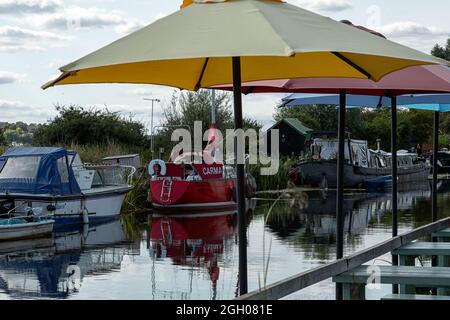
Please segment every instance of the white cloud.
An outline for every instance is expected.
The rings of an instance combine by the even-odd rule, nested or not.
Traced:
[[[70,39],[70,38],[46,31],[39,31],[23,28],[16,26],[0,26],[0,51],[35,50],[43,50],[44,45],[54,47],[59,45],[63,42]]]
[[[149,96],[153,95],[153,90],[148,88],[137,88],[135,89],[129,90],[127,93],[131,95],[144,96]]]
[[[2,121],[11,122],[21,121],[28,122],[34,122],[34,123],[47,121],[52,115],[51,113],[46,111],[43,109],[36,106],[32,106],[22,102],[16,101],[0,100],[0,111],[2,115]]]
[[[296,0],[297,4],[302,7],[313,11],[317,11],[338,12],[353,8],[353,4],[348,0]]]
[[[11,72],[4,71],[0,71],[0,85],[5,84],[9,84],[14,83],[20,80],[26,76],[19,74]]]
[[[450,31],[441,29],[431,26],[427,26],[417,23],[408,21],[406,22],[398,22],[378,27],[378,31],[389,36],[395,37],[426,36],[435,36],[450,35]]]
[[[70,7],[58,13],[41,15],[32,17],[32,19],[38,27],[50,29],[65,29],[73,27],[74,28],[99,28],[107,26],[114,26],[128,23],[127,20],[118,14],[103,9],[93,8]]]
[[[410,47],[429,53],[436,43],[444,43],[450,34],[450,29],[448,30],[441,29],[433,26],[427,26],[414,22],[406,21],[404,22],[398,22],[377,27],[377,31],[382,33],[390,39]]]
[[[62,6],[62,2],[59,0],[3,0],[0,4],[0,14],[14,15],[32,13],[36,13],[53,12]]]
[[[144,26],[144,23],[132,18],[129,18],[120,12],[115,10],[107,10],[94,7],[86,8],[72,6],[60,11],[54,13],[35,15],[28,18],[31,24],[41,29],[58,30],[85,30],[109,27],[116,27],[116,31],[121,34],[126,34],[136,30]]]

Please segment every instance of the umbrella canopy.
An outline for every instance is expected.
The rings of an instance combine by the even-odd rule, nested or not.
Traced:
[[[242,90],[244,94],[273,92],[288,93],[324,93],[335,94],[339,93],[339,89],[346,88],[349,94],[362,95],[375,95],[379,96],[388,94],[391,95],[401,95],[413,93],[437,93],[450,92],[450,68],[445,66],[437,65],[430,65],[426,66],[415,66],[389,74],[383,78],[378,82],[366,79],[354,79],[348,78],[344,79],[330,78],[302,78],[260,81],[250,82],[242,84]],[[233,90],[231,85],[217,86],[214,88],[225,90]]]
[[[430,94],[422,95],[418,95],[406,95],[397,97],[397,105],[403,107],[414,109],[427,110],[443,112],[450,112],[450,94]],[[291,107],[309,105],[339,105],[339,95],[329,94],[322,95],[304,94],[293,94],[281,100],[283,101],[280,107]],[[387,107],[391,107],[391,99],[383,96],[359,95],[347,95],[347,107],[365,107],[370,108]]]
[[[434,64],[448,64],[448,62],[398,44],[353,27],[279,1],[265,0],[186,0],[183,4],[183,9],[61,68],[62,74],[56,79],[44,85],[43,89],[57,85],[96,83],[132,83],[165,85],[192,90],[230,83],[234,83],[234,112],[236,129],[242,128],[242,111],[241,82],[278,79],[332,77],[368,79],[377,81],[389,73],[412,66]],[[245,169],[243,163],[238,163],[236,169],[239,237],[239,277],[240,295],[247,292],[245,197],[244,189]],[[343,221],[343,184],[337,188],[339,221]],[[343,174],[343,159],[339,159],[339,172]],[[342,245],[338,245],[337,256],[342,257]],[[343,235],[338,233],[338,244],[342,244]],[[244,155],[235,155],[242,159]]]
[[[444,64],[448,62],[398,44],[361,30],[280,1],[256,0],[203,0],[185,1],[184,8],[99,50],[61,68],[62,76],[42,86],[46,88],[56,85],[90,83],[132,83],[165,85],[191,90],[233,82],[231,57],[241,57],[242,82],[262,80],[307,77],[338,77],[370,79],[377,81],[387,74],[410,66],[429,64]]]

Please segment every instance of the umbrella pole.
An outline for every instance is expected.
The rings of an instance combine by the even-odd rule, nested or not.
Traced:
[[[240,156],[237,153],[238,149],[237,140],[235,137],[235,153],[236,163],[237,185],[238,218],[239,253],[239,283],[240,295],[246,294],[248,291],[247,274],[247,254],[246,223],[245,210],[246,212],[244,189],[245,170],[244,163],[239,163]],[[235,130],[242,129],[243,125],[242,108],[241,70],[240,57],[232,57],[233,73],[234,110],[235,124]]]
[[[434,124],[433,147],[433,169],[432,192],[432,222],[436,222],[438,217],[437,210],[438,210],[437,203],[437,188],[438,170],[437,159],[438,155],[439,141],[439,135],[440,115],[438,111],[434,111]]]
[[[340,92],[340,98],[338,122],[338,139],[339,143],[338,150],[337,173],[337,203],[336,212],[337,228],[336,239],[337,243],[336,250],[336,257],[338,260],[342,258],[344,253],[343,247],[344,241],[344,214],[343,210],[344,202],[344,172],[345,150],[345,129],[346,107],[346,90],[342,89]],[[343,300],[343,295],[342,284],[338,283],[336,285],[336,300]]]
[[[392,237],[396,237],[398,234],[398,228],[397,205],[397,97],[393,96],[391,99],[391,153],[392,157],[391,159],[392,181]],[[392,264],[397,267],[398,264],[398,256],[393,254],[392,259]],[[394,284],[393,287],[393,292],[394,294],[398,293],[398,285]]]

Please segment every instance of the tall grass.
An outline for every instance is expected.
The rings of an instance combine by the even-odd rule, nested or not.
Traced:
[[[147,175],[145,169],[142,169],[132,180],[133,189],[129,192],[125,198],[122,209],[122,212],[127,214],[134,213],[147,212],[149,209],[148,193],[149,191]]]
[[[104,158],[110,156],[118,155],[135,154],[141,154],[141,160],[145,161],[148,160],[147,152],[144,150],[131,147],[120,144],[111,143],[106,145],[98,144],[81,145],[77,144],[73,144],[62,146],[69,150],[73,150],[77,151],[80,155],[81,159],[86,163],[99,163]]]
[[[289,173],[292,169],[293,165],[297,163],[297,160],[292,158],[280,158],[280,164],[278,172],[274,175],[261,175],[260,171],[263,165],[259,163],[255,165],[249,165],[249,171],[256,180],[258,191],[281,190],[285,189],[291,186],[289,177]]]

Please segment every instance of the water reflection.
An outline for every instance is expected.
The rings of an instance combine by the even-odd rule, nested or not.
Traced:
[[[217,296],[217,286],[220,275],[221,266],[227,266],[231,264],[233,247],[238,244],[237,235],[237,227],[238,219],[236,210],[225,212],[194,213],[186,214],[162,215],[154,214],[149,225],[150,235],[148,245],[149,255],[153,261],[164,261],[164,259],[170,259],[172,265],[187,268],[191,271],[189,280],[187,298],[192,291],[193,274],[195,270],[201,270],[207,272],[211,285],[211,294],[210,299],[215,300]],[[254,200],[252,203],[247,203],[247,212],[246,219],[248,224],[250,223],[256,203]],[[157,292],[157,279],[152,279],[154,296],[164,295],[164,292]]]
[[[139,219],[131,215],[102,225],[93,225],[72,229],[58,229],[51,238],[0,243],[0,299],[197,299],[231,299],[236,296],[238,285],[238,257],[237,216],[234,211],[204,214],[144,216]],[[249,290],[255,290],[265,283],[269,284],[334,260],[336,227],[335,212],[335,191],[324,192],[314,191],[302,192],[294,190],[287,194],[266,195],[274,199],[259,198],[257,207],[255,202],[250,203],[247,215],[248,231],[248,256]],[[345,254],[350,254],[376,244],[391,237],[391,194],[347,193],[345,195]],[[399,191],[398,200],[400,233],[431,222],[430,189],[425,187],[420,190]],[[331,280],[296,294],[292,298],[313,299],[334,298],[334,287]],[[440,184],[441,192],[438,197],[439,217],[449,216],[450,209],[449,184],[444,182]]]
[[[39,239],[8,242],[0,244],[0,293],[4,292],[12,298],[66,298],[79,291],[83,278],[89,275],[113,272],[119,269],[124,254],[132,254],[135,249],[127,240],[119,221],[115,220],[101,225],[86,225],[78,229],[66,230],[57,230],[52,237]]]
[[[299,248],[303,251],[309,253],[307,259],[318,259],[324,262],[333,260],[335,255],[336,231],[336,193],[332,191],[328,192],[324,191],[304,192],[299,191],[294,195],[290,194],[288,200],[281,200],[272,205],[273,209],[261,208],[257,213],[265,215],[267,229],[284,242]],[[361,236],[367,234],[369,228],[381,228],[388,231],[392,224],[391,215],[392,203],[390,194],[365,193],[346,193],[344,199],[344,228],[346,247],[346,252],[352,252],[363,245],[365,240]],[[417,227],[431,221],[431,214],[429,208],[431,191],[427,183],[419,190],[402,191],[398,193],[398,209],[400,213],[400,223],[404,222]]]

